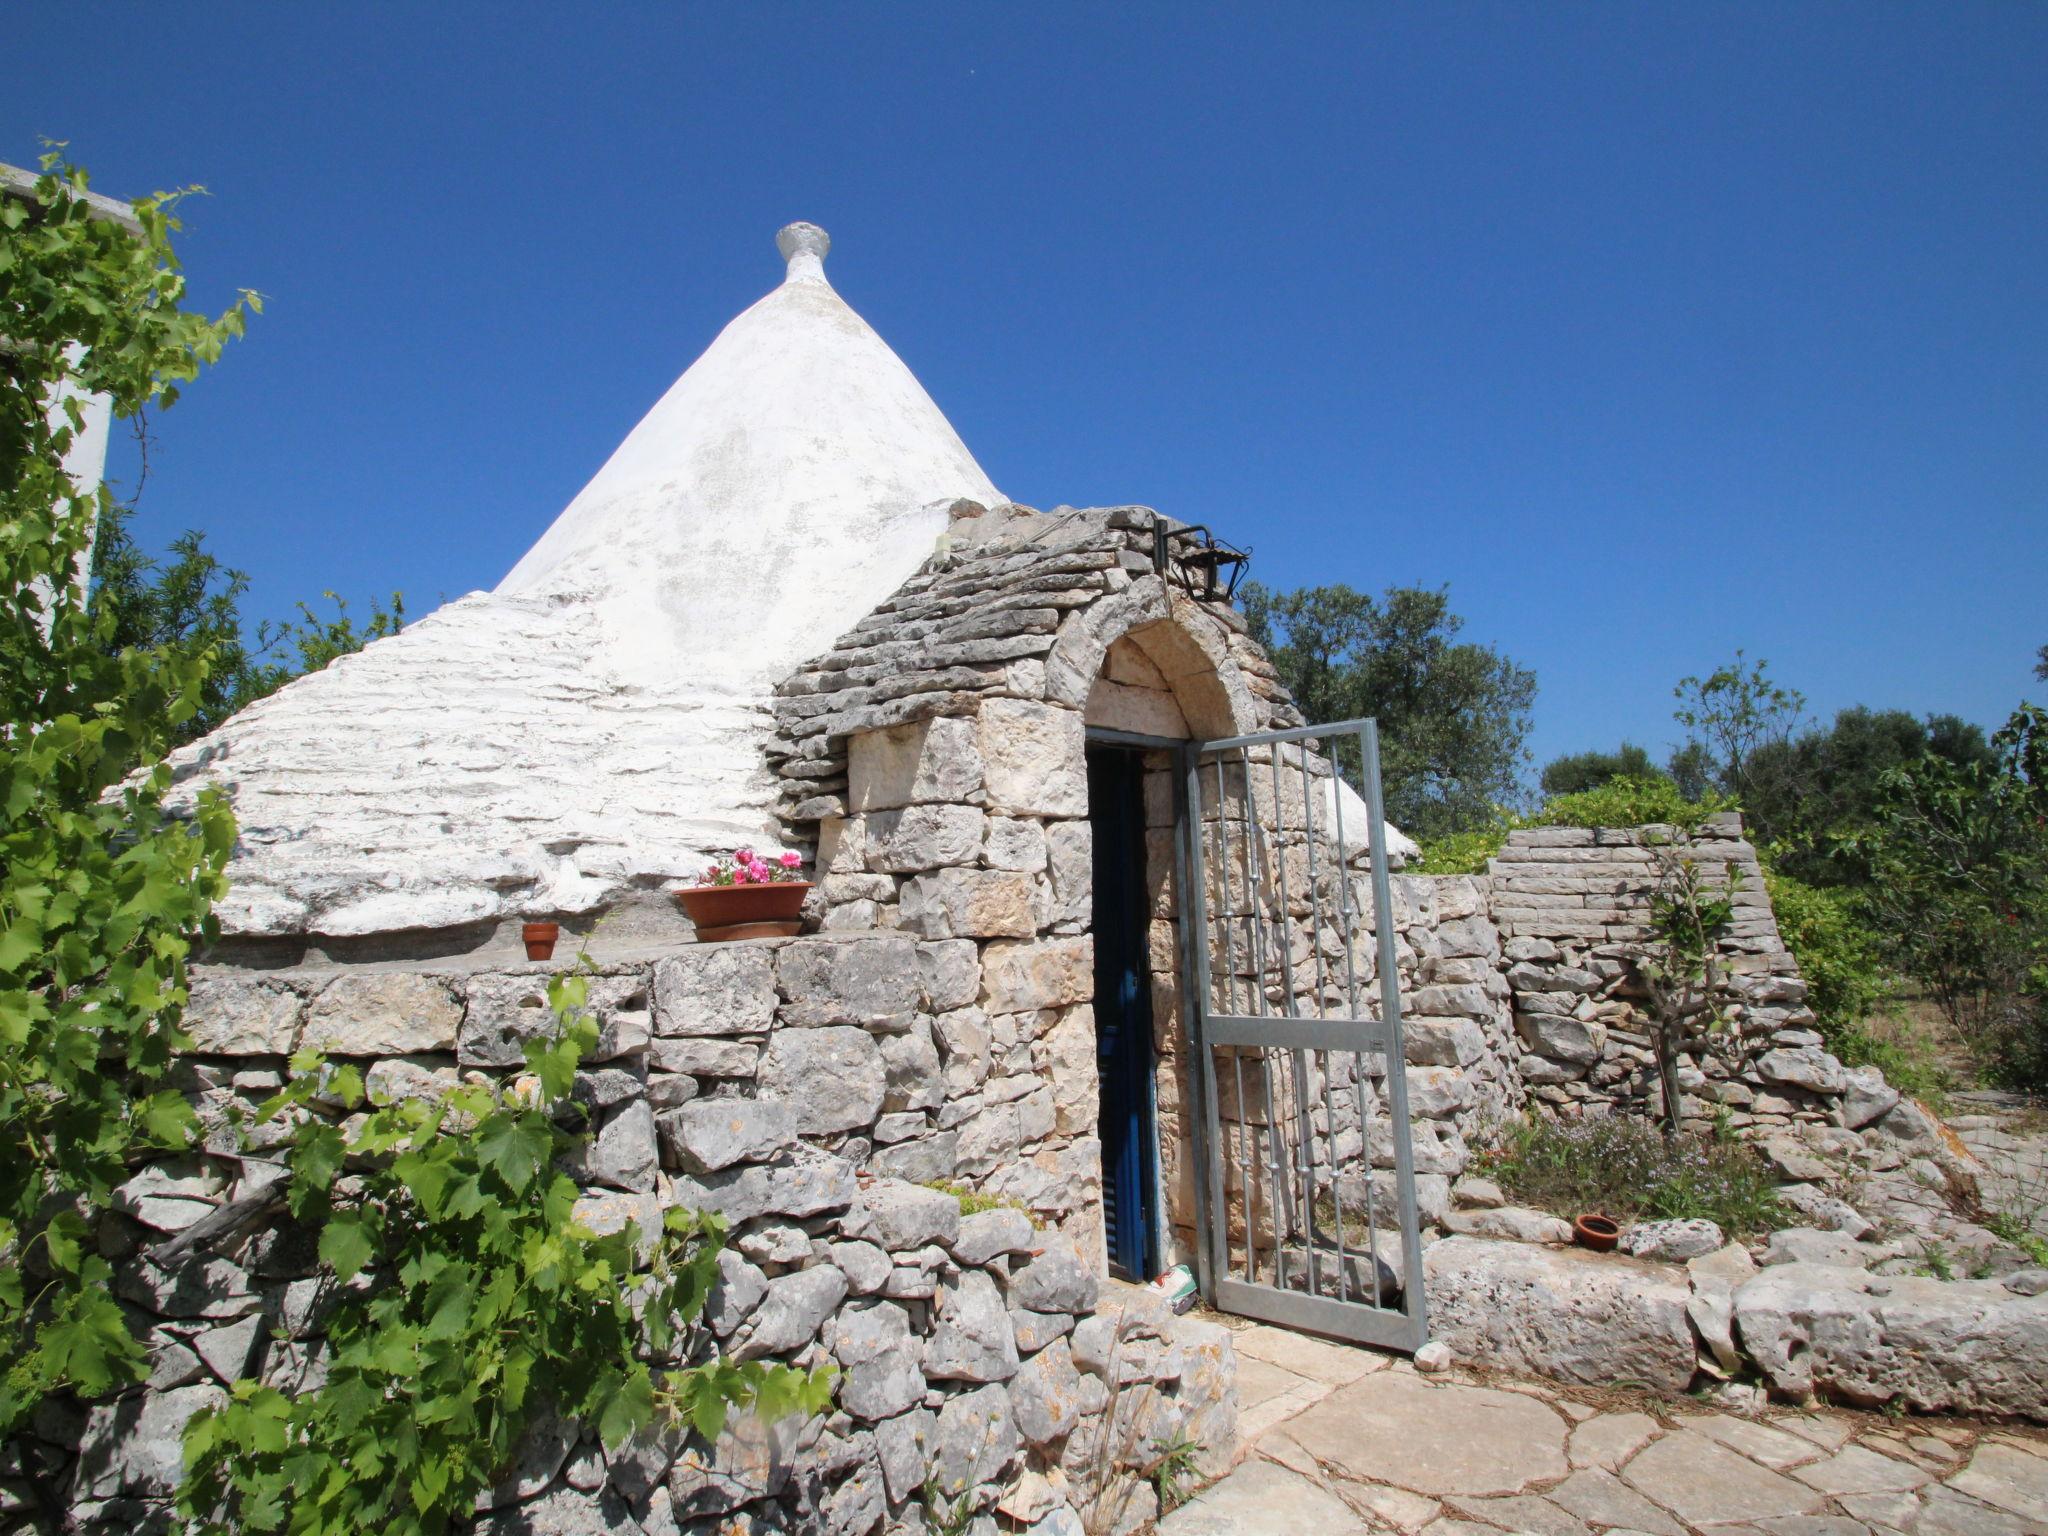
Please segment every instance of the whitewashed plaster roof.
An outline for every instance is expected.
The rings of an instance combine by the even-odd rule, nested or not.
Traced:
[[[228,933],[357,935],[598,907],[626,891],[695,873],[708,853],[775,838],[775,786],[764,766],[771,684],[891,594],[932,551],[957,497],[994,505],[1003,499],[909,370],[824,279],[825,232],[799,223],[779,233],[786,280],[731,323],[658,402],[494,592],[472,594],[254,705],[173,758],[176,802],[215,782],[231,794],[242,831],[221,920]]]

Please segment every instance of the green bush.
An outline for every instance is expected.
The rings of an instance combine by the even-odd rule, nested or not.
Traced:
[[[1517,827],[1529,824],[1522,818],[1502,814],[1494,823],[1476,830],[1454,833],[1421,842],[1422,858],[1412,867],[1419,873],[1433,875],[1483,874],[1491,859],[1498,854],[1510,832]]]
[[[1628,1115],[1568,1121],[1533,1118],[1509,1126],[1498,1148],[1481,1156],[1480,1167],[1514,1200],[1567,1217],[1596,1212],[1624,1220],[1704,1218],[1716,1222],[1731,1239],[1769,1231],[1782,1216],[1769,1167],[1753,1148],[1726,1135],[1666,1137],[1654,1123]]]
[[[1693,825],[1710,815],[1733,808],[1733,803],[1710,792],[1698,801],[1688,799],[1671,779],[1660,776],[1649,777],[1620,776],[1589,790],[1552,797],[1534,812],[1519,814],[1496,808],[1494,821],[1485,827],[1425,841],[1418,872],[1425,874],[1482,874],[1513,831],[1531,827],[1625,828],[1658,823]]]
[[[1593,789],[1552,798],[1528,820],[1527,825],[1592,828],[1603,827],[1632,827],[1656,823],[1694,825],[1713,814],[1733,808],[1733,802],[1710,792],[1697,801],[1688,799],[1673,780],[1660,775],[1651,778],[1621,776]]]
[[[1796,957],[1809,989],[1807,1001],[1830,1039],[1855,1030],[1897,996],[1897,978],[1888,964],[1880,937],[1864,922],[1847,892],[1810,886],[1789,876],[1767,872],[1765,884],[1782,938]]]

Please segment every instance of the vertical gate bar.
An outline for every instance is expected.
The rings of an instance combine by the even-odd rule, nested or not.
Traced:
[[[1307,898],[1309,909],[1308,928],[1316,987],[1314,1017],[1327,1018],[1327,974],[1321,942],[1322,899],[1317,877],[1317,819],[1309,765],[1309,742],[1301,742],[1299,763],[1304,804]],[[1337,1172],[1337,1128],[1329,1091],[1331,1067],[1336,1052],[1320,1052],[1326,1120],[1322,1140],[1329,1153],[1330,1180],[1334,1207]],[[1313,1143],[1309,1154],[1310,1212],[1309,1237],[1311,1252],[1315,1252],[1314,1154]],[[1336,1211],[1338,1246],[1337,1272],[1339,1299],[1343,1299],[1344,1279],[1341,1210]]]
[[[1346,1007],[1349,1018],[1361,1017],[1355,952],[1356,928],[1348,847],[1344,824],[1342,762],[1338,744],[1333,743],[1331,799],[1336,848],[1336,867],[1345,972]],[[1376,1308],[1382,1304],[1377,1269],[1377,1246],[1373,1227],[1372,1160],[1370,1125],[1365,1102],[1365,1052],[1352,1052],[1353,1074],[1352,1093],[1361,1139],[1361,1158],[1366,1216],[1365,1253],[1367,1298]],[[1343,1208],[1340,1177],[1333,1176],[1333,1197],[1336,1203],[1342,1264]],[[1363,754],[1362,736],[1356,736],[1359,748]]]
[[[1235,905],[1231,887],[1229,830],[1223,767],[1219,758],[1216,767],[1219,852],[1222,907],[1219,926],[1224,948],[1224,1012],[1235,1012],[1237,981],[1234,962],[1235,952],[1234,925],[1240,915],[1232,910]],[[1249,948],[1250,937],[1247,933],[1246,941]]]
[[[1220,908],[1213,926],[1222,943],[1224,968],[1222,981],[1224,1013],[1234,1012],[1239,984],[1235,963],[1237,914],[1232,889],[1227,798],[1222,761],[1216,760],[1216,827]],[[1255,1165],[1246,1162],[1246,1126],[1241,1053],[1232,1046],[1231,1058],[1237,1089],[1234,1105],[1238,1120],[1238,1149],[1241,1183],[1240,1197],[1245,1206],[1246,1240],[1246,1277],[1249,1281],[1255,1265],[1253,1214],[1251,1207],[1252,1184],[1246,1171]],[[1227,1171],[1220,1181],[1220,1207],[1226,1213],[1221,1238],[1222,1274],[1230,1275],[1230,1247],[1227,1230]],[[1214,1128],[1219,1154],[1228,1152],[1228,1139],[1220,1120],[1220,1100]],[[1201,772],[1197,753],[1196,775]],[[1210,1051],[1212,1072],[1214,1047]],[[1205,934],[1204,945],[1212,940]],[[1210,1001],[1205,993],[1204,1006]],[[1227,1162],[1218,1165],[1227,1169]]]
[[[1234,927],[1239,918],[1232,871],[1227,784],[1223,757],[1215,757],[1217,834],[1219,866],[1220,927],[1225,939],[1224,1012],[1234,1011],[1239,983],[1235,968]],[[1246,1280],[1251,1280],[1255,1271],[1255,1248],[1253,1244],[1252,1208],[1256,1160],[1241,1163],[1241,1197],[1246,1207]],[[1242,1160],[1246,1152],[1246,1127],[1241,1048],[1232,1046],[1231,1055],[1238,1091],[1236,1109],[1239,1119],[1239,1155]],[[1222,1249],[1227,1274],[1229,1249],[1226,1224]],[[1248,931],[1246,941],[1248,951],[1252,940]],[[1223,1206],[1227,1214],[1227,1191]]]
[[[1357,981],[1353,939],[1350,866],[1343,822],[1342,781],[1340,772],[1332,787],[1341,909],[1345,938],[1344,950],[1347,982],[1347,1007],[1351,1018],[1359,1017]],[[1333,763],[1337,761],[1333,752]]]
[[[1306,844],[1308,899],[1310,907],[1310,934],[1316,982],[1316,1017],[1327,1017],[1325,990],[1327,978],[1320,940],[1318,913],[1319,898],[1315,849],[1316,828],[1308,764],[1309,755],[1304,742],[1301,757],[1301,768]]]
[[[1324,1073],[1324,1102],[1331,1156],[1331,1189],[1334,1218],[1337,1277],[1337,1296],[1340,1301],[1348,1300],[1349,1284],[1347,1267],[1340,1177],[1337,1166],[1338,1139],[1335,1100],[1332,1088],[1332,1068],[1337,1052],[1327,1052]]]
[[[1264,1017],[1266,1013],[1265,972],[1266,935],[1264,918],[1261,910],[1258,876],[1260,849],[1252,797],[1248,749],[1240,748],[1240,766],[1245,788],[1243,803],[1245,812],[1245,866],[1244,873],[1255,969],[1252,1001],[1257,1005],[1250,1011],[1253,1016]]]
[[[1284,1123],[1275,1113],[1271,1049],[1260,1045],[1256,1060],[1264,1117],[1263,1138],[1256,1128],[1252,1140],[1259,1153],[1259,1176],[1264,1182],[1260,1202],[1275,1225],[1272,1258],[1275,1284],[1280,1283],[1285,1237],[1292,1220],[1290,1182],[1283,1174],[1285,1151],[1281,1128]],[[1265,848],[1256,813],[1256,790],[1247,748],[1239,748],[1245,855],[1244,881],[1255,951],[1256,973],[1251,986],[1252,1017],[1267,1017],[1271,1008],[1265,985],[1268,940],[1260,875]]]
[[[1390,883],[1386,854],[1386,828],[1376,720],[1368,720],[1364,726],[1365,768],[1372,840],[1372,873],[1380,972],[1381,1012],[1387,1040],[1387,1100],[1395,1159],[1405,1278],[1404,1302],[1413,1326],[1416,1347],[1426,1336],[1427,1323],[1409,1133],[1409,1112],[1405,1082],[1405,1048],[1401,1024],[1397,954]]]
[[[1173,748],[1173,781],[1175,913],[1180,949],[1180,985],[1182,994],[1181,1049],[1191,1102],[1185,1115],[1182,1154],[1188,1161],[1193,1193],[1194,1249],[1198,1287],[1204,1295],[1210,1294],[1205,1276],[1208,1266],[1201,1228],[1207,1189],[1205,1145],[1212,1138],[1205,1128],[1215,1119],[1196,1057],[1205,1049],[1201,1026],[1206,1016],[1206,998],[1198,994],[1197,948],[1206,960],[1207,936],[1191,929],[1191,886],[1203,876],[1198,822],[1190,821],[1185,773],[1195,754],[1189,746]]]
[[[1228,1272],[1227,1232],[1222,1195],[1223,1175],[1213,1057],[1206,1031],[1195,1024],[1195,1017],[1206,1019],[1210,1001],[1209,950],[1206,910],[1206,878],[1199,752],[1186,748],[1184,762],[1189,838],[1196,866],[1182,896],[1191,931],[1196,937],[1194,952],[1195,981],[1190,1006],[1199,1012],[1190,1021],[1196,1032],[1205,1107],[1200,1123],[1206,1132],[1198,1161],[1207,1165],[1209,1176],[1208,1189],[1197,1193],[1199,1213],[1203,1193],[1207,1194],[1210,1231],[1197,1234],[1198,1281],[1205,1297],[1213,1306],[1218,1267]]]
[[[1319,1294],[1313,1203],[1313,1134],[1308,1108],[1307,1051],[1299,1048],[1288,1052],[1296,1122],[1294,1160],[1295,1185],[1300,1192],[1306,1275],[1310,1295]],[[1287,843],[1281,781],[1282,744],[1274,743],[1268,747],[1270,779],[1275,817],[1272,840],[1275,852],[1279,923],[1279,953],[1284,1001],[1283,1017],[1296,1018],[1300,1013],[1291,955],[1294,918],[1287,874]]]
[[[1244,1208],[1246,1265],[1245,1279],[1249,1284],[1256,1281],[1255,1181],[1258,1163],[1244,1098],[1243,1054],[1240,1046],[1232,1046],[1231,1057],[1235,1073],[1239,1152],[1241,1175],[1241,1202]]]
[[[1297,1017],[1291,955],[1290,926],[1292,919],[1290,896],[1287,880],[1283,814],[1280,802],[1279,747],[1276,743],[1271,750],[1271,779],[1276,820],[1273,835],[1280,934],[1279,962],[1282,974],[1285,1001],[1282,1017]]]

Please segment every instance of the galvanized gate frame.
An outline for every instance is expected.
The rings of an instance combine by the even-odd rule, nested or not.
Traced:
[[[1427,1337],[1376,722],[1364,719],[1208,741],[1180,743],[1184,835],[1176,840],[1187,1038],[1201,1066],[1189,1084],[1199,1101],[1194,1107],[1198,1279],[1204,1298],[1221,1310],[1412,1353]],[[1329,780],[1310,771],[1312,743],[1324,744],[1333,774],[1341,767],[1331,745],[1355,737],[1363,766],[1381,1003],[1377,1019],[1363,1012],[1352,940],[1360,914],[1353,909],[1341,796],[1329,785],[1337,866],[1335,920],[1342,935],[1346,974],[1339,985],[1326,976],[1316,921],[1316,786]],[[1316,1015],[1305,1016],[1292,972],[1294,935],[1285,851],[1261,846],[1252,753],[1265,748],[1276,828],[1283,822],[1282,774],[1299,772],[1306,837],[1310,953],[1316,969]],[[1394,1159],[1400,1290],[1398,1305],[1390,1303],[1381,1277],[1366,1063],[1372,1054],[1384,1058],[1384,1111]],[[1244,1241],[1241,1268],[1231,1242],[1225,1136],[1217,1074],[1218,1053],[1228,1050],[1234,1077]],[[1282,1011],[1271,1010],[1265,950],[1256,951],[1252,981],[1240,989],[1235,969],[1233,925],[1246,923],[1245,944],[1264,944],[1272,907],[1278,913]],[[1244,891],[1231,885],[1226,755],[1235,756],[1245,804]],[[1211,929],[1203,774],[1214,769],[1223,902]],[[1364,1254],[1347,1253],[1345,1185],[1364,1192]],[[1251,1051],[1265,1110],[1263,1130],[1246,1115],[1244,1067]],[[1271,1226],[1270,1277],[1261,1277],[1258,1197],[1263,1176]],[[1342,1167],[1340,1117],[1346,1107],[1358,1116],[1356,1167]],[[1212,948],[1221,941],[1225,971],[1224,1009],[1213,1009]],[[1333,1080],[1345,1056],[1351,1059],[1350,1106]],[[1320,1110],[1329,1157],[1319,1162],[1315,1121]],[[1276,1117],[1274,1066],[1284,1066]],[[1271,871],[1262,907],[1260,869]],[[1234,1011],[1241,991],[1253,1011]]]

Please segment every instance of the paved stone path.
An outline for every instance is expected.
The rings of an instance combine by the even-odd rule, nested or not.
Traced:
[[[1584,1536],[1599,1531],[1669,1536],[2038,1536],[2048,1532],[2048,1431],[1957,1420],[1775,1409],[1757,1421],[1717,1412],[1710,1405],[1451,1372],[1424,1376],[1409,1361],[1253,1324],[1235,1332],[1246,1459],[1233,1473],[1160,1522],[1161,1536],[1496,1536],[1502,1532]]]

